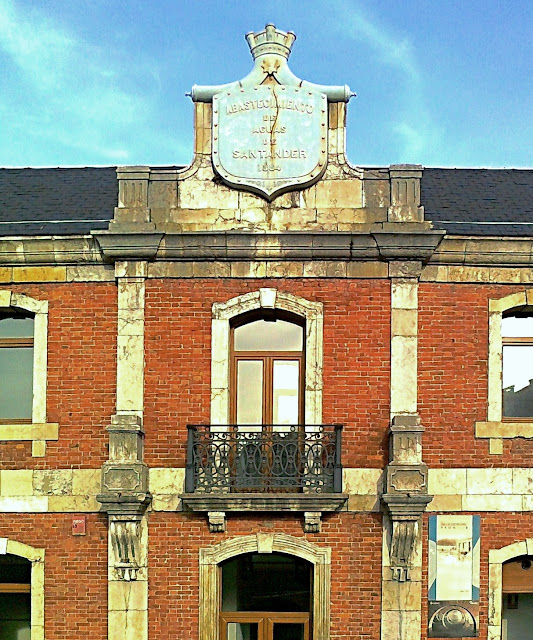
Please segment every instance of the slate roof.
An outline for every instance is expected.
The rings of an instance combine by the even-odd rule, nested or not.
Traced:
[[[113,215],[118,199],[118,184],[115,167],[94,168],[86,168],[0,169],[0,236],[47,235],[75,235],[86,234],[93,230],[106,230]]]
[[[514,236],[533,236],[533,169],[443,169],[431,168],[424,169],[421,184],[421,203],[425,209],[425,219],[433,221],[435,229],[445,229],[449,235]]]
[[[118,185],[115,167],[88,168],[0,169],[0,236],[47,235],[75,235],[86,234],[93,230],[105,230],[113,216],[118,197]],[[424,168],[421,184],[421,202],[425,209],[425,218],[432,221],[435,229],[445,229],[449,235],[510,236],[533,236],[533,170],[503,169],[452,169]]]

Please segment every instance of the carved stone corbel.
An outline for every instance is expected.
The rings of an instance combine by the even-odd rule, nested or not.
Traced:
[[[321,517],[322,513],[320,511],[316,512],[304,512],[304,522],[303,526],[304,532],[309,533],[317,533],[321,532]]]
[[[389,450],[390,461],[385,472],[385,489],[382,500],[390,516],[392,526],[390,548],[390,563],[393,579],[402,582],[410,579],[410,570],[419,532],[419,521],[432,497],[428,495],[427,484],[427,467],[422,461],[422,436],[424,429],[417,415],[403,415],[394,417],[390,430]]]
[[[108,513],[110,541],[112,553],[111,560],[117,579],[129,581],[137,579],[137,575],[141,566],[140,549],[141,521],[152,497],[148,491],[148,467],[142,462],[144,433],[142,427],[141,418],[135,415],[114,415],[108,428],[110,445],[109,460],[105,462],[102,468],[102,493],[96,497],[102,506],[101,511]]]
[[[140,567],[140,517],[136,519],[130,516],[116,515],[109,515],[109,524],[111,541],[115,560],[113,564],[118,577],[122,580],[129,581],[133,581],[137,579],[137,574]]]
[[[222,533],[226,531],[226,515],[224,511],[211,511],[207,512],[208,518],[209,531],[212,533]]]

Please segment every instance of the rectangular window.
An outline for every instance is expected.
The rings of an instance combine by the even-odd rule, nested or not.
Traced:
[[[30,423],[32,419],[33,397],[33,374],[34,318],[19,314],[11,313],[2,313],[0,317],[0,378],[2,382],[0,386],[0,423]]]
[[[503,395],[503,417],[509,419],[531,419],[533,415],[533,316],[524,314],[507,316],[502,319],[502,361],[503,373],[502,377]]]

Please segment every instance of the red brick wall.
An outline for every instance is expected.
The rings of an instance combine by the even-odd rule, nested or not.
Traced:
[[[186,424],[210,422],[211,314],[212,302],[224,302],[236,296],[265,287],[273,287],[324,304],[324,324],[323,419],[325,423],[343,423],[343,465],[353,467],[381,467],[385,462],[389,404],[390,355],[390,287],[388,281],[332,279],[302,280],[268,280],[197,279],[193,280],[151,280],[147,282],[146,299],[146,345],[145,396],[146,460],[151,466],[185,466]]]
[[[494,549],[499,549],[515,542],[520,542],[529,537],[533,526],[533,514],[529,513],[486,513],[480,515],[480,529],[481,533],[480,540],[480,592],[479,613],[480,631],[479,640],[487,640],[488,612],[488,584],[489,550]],[[423,545],[423,574],[422,597],[422,640],[426,640],[427,636],[428,610],[428,588],[427,577],[428,555],[428,527],[429,515],[425,515],[424,520]]]
[[[74,640],[107,640],[107,529],[105,515],[87,514],[87,536],[71,536],[72,517],[79,514],[0,514],[0,536],[36,547],[45,549],[45,635],[48,640],[62,640],[68,638]]]
[[[533,466],[533,441],[520,439],[504,440],[504,456],[490,456],[488,452],[488,439],[475,439],[475,421],[487,421],[488,351],[488,302],[490,298],[501,298],[524,288],[519,286],[456,284],[421,284],[419,294],[419,378],[418,389],[419,411],[426,430],[424,434],[423,451],[424,460],[431,467],[454,467]]]
[[[281,532],[305,539],[318,546],[326,546],[332,548],[331,639],[356,638],[362,640],[378,640],[380,632],[381,582],[381,555],[382,533],[380,514],[358,514],[346,513],[329,515],[324,518],[322,534],[303,534],[301,515],[293,514],[285,516],[266,514],[228,516],[226,534],[211,534],[208,530],[206,517],[196,514],[158,513],[150,515],[150,592],[149,635],[155,638],[171,638],[178,630],[180,638],[198,638],[199,579],[198,560],[199,549],[219,543],[229,538],[264,532],[268,533]]]
[[[2,468],[88,468],[100,466],[107,457],[107,430],[115,405],[116,366],[117,294],[114,283],[70,283],[66,284],[38,284],[10,286],[12,290],[49,303],[47,419],[60,425],[58,442],[48,440],[46,458],[31,458],[31,442],[2,442],[0,449],[0,464]]]

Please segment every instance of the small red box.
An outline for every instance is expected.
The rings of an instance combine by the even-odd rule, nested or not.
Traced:
[[[86,535],[86,516],[81,516],[77,517],[72,517],[72,535],[78,536],[81,535]]]

